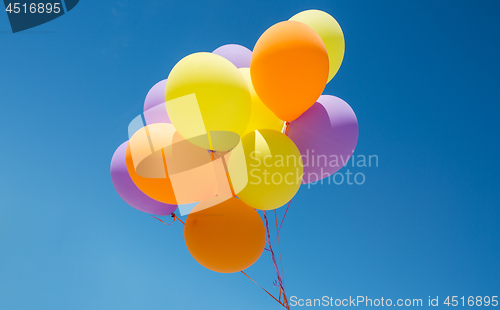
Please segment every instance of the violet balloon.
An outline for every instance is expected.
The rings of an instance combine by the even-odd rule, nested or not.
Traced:
[[[144,112],[144,118],[146,125],[150,125],[156,123],[171,123],[167,112],[165,103],[161,103],[156,106],[145,111]]]
[[[147,126],[156,123],[171,123],[171,122],[167,113],[165,102],[165,90],[167,79],[165,79],[157,83],[151,88],[146,97],[144,104],[144,118]]]
[[[212,53],[219,55],[227,59],[233,63],[237,68],[249,68],[251,59],[252,51],[245,47],[237,44],[228,44],[220,47],[213,51]]]
[[[322,95],[315,104],[294,121],[290,123],[288,135],[295,143],[300,151],[303,160],[304,170],[303,184],[319,181],[335,173],[346,164],[352,155],[356,146],[359,132],[357,119],[355,114],[351,107],[344,101],[338,97],[327,95]]]
[[[165,90],[167,79],[165,79],[155,84],[149,91],[145,99],[144,106],[144,111],[146,111],[160,104],[165,102]]]
[[[117,192],[124,201],[131,206],[140,211],[161,216],[164,215],[168,215],[172,213],[177,209],[177,205],[166,204],[153,199],[145,194],[137,188],[130,176],[127,169],[125,157],[128,140],[118,147],[113,156],[111,161],[111,165],[110,169],[112,182]]]

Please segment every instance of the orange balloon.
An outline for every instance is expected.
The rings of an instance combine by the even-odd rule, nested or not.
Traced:
[[[137,187],[148,196],[158,201],[171,204],[183,204],[196,203],[228,191],[228,182],[222,163],[213,161],[207,150],[199,147],[186,140],[176,131],[172,124],[162,123],[155,123],[144,127],[135,132],[130,139],[126,151],[126,164],[130,176]]]
[[[327,50],[320,36],[310,27],[302,23],[294,21],[285,21],[274,25],[264,32],[255,45],[251,60],[250,70],[252,82],[257,95],[262,101],[276,116],[285,121],[293,121],[314,104],[322,93],[326,85],[329,72],[329,62]]]
[[[132,154],[130,146],[130,143],[128,143],[126,151],[126,163],[128,172],[134,183],[140,190],[150,197],[161,202],[173,204],[177,204],[177,202],[173,187],[170,178],[149,178],[141,176],[137,173],[132,160]]]
[[[264,249],[266,241],[265,230],[262,220],[256,210],[250,207],[237,198],[217,196],[204,201],[199,204],[192,210],[185,223],[184,236],[188,250],[196,261],[210,270],[222,273],[234,273],[248,268],[258,260]]]

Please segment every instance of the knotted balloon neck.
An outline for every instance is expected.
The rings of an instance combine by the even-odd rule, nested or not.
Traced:
[[[176,216],[175,213],[173,213],[170,215],[173,219],[172,223],[168,224],[166,223],[162,220],[154,216],[151,216],[154,218],[158,220],[164,224],[168,226],[174,223],[175,223],[176,218],[179,222],[180,222],[185,225],[185,223]]]
[[[285,124],[285,129],[284,133],[287,137],[288,136],[289,130],[289,126],[291,122],[288,122],[288,120]]]

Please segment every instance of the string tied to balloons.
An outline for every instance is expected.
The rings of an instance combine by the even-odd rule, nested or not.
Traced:
[[[285,292],[284,284],[283,283],[282,276],[278,267],[273,249],[272,248],[269,231],[269,226],[266,211],[263,211],[265,223],[266,233],[266,242],[270,250],[273,263],[277,275],[277,279],[279,284],[280,290],[280,294],[282,291],[284,301],[283,302],[283,306],[289,309],[288,302]]]
[[[287,137],[288,135],[290,122],[288,120],[285,124],[285,128],[284,133]]]
[[[169,224],[166,223],[162,220],[154,216],[151,216],[154,218],[158,220],[164,224],[168,226],[173,224],[174,222],[175,224],[176,219],[183,224],[186,224],[176,216],[175,213],[173,213],[170,215],[173,219],[173,221]]]
[[[358,139],[358,128],[355,114],[348,104],[339,98],[322,94],[326,85],[338,71],[344,55],[344,38],[340,26],[328,13],[316,10],[308,10],[295,15],[289,20],[274,25],[264,32],[255,45],[253,51],[238,45],[226,45],[210,53],[195,53],[181,59],[171,71],[168,78],[156,84],[147,95],[144,105],[144,116],[135,117],[129,126],[129,141],[124,142],[113,155],[111,166],[112,182],[122,199],[138,210],[159,216],[171,216],[171,222],[153,217],[168,226],[178,221],[184,225],[184,238],[189,252],[202,265],[211,270],[224,273],[240,272],[250,279],[286,309],[290,309],[285,290],[279,235],[291,203],[301,184],[307,184],[329,176],[342,167],[330,164],[310,164],[309,151],[326,158],[333,155],[349,159],[352,155]],[[264,250],[270,252],[277,277],[271,284],[280,288],[278,299],[243,272],[258,260]],[[183,223],[174,213],[178,206],[193,203],[197,204]],[[276,236],[271,241],[267,210],[274,210]],[[276,209],[288,204],[279,225]],[[282,165],[283,160],[267,166],[270,155],[272,159],[287,158],[287,165]],[[270,174],[272,182],[249,182],[249,177],[265,180]],[[296,182],[283,181],[284,176],[291,176]],[[209,233],[213,236],[227,236],[227,238],[208,238]],[[293,165],[288,162],[289,158],[295,159]],[[234,256],[229,257],[226,252],[233,252]],[[256,210],[264,211],[263,217]]]

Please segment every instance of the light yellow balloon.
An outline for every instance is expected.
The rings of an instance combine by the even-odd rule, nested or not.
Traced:
[[[323,41],[326,47],[329,59],[329,71],[328,82],[335,76],[341,65],[344,56],[345,44],[343,33],[341,28],[337,21],[332,16],[325,12],[318,10],[306,10],[293,16],[290,20],[301,22],[309,26],[316,31]]]
[[[250,72],[250,68],[240,68],[239,70],[242,74],[246,81],[249,88],[250,93],[251,97],[251,107],[250,118],[246,129],[244,135],[251,132],[255,130],[264,129],[272,129],[277,131],[281,131],[283,127],[283,121],[276,116],[260,99],[256,93],[254,89],[252,84]]]
[[[224,151],[234,147],[245,130],[250,116],[251,104],[249,89],[242,75],[230,61],[218,55],[211,53],[194,53],[180,60],[171,71],[166,84],[165,99],[170,120],[180,134],[186,139],[204,148],[213,150]]]
[[[253,208],[263,210],[270,210],[278,208],[287,203],[298,191],[302,181],[303,173],[303,168],[301,154],[292,140],[285,135],[277,131],[266,129],[254,131],[242,137],[242,154],[230,154],[228,166],[229,175],[235,192],[239,199]],[[244,156],[246,168],[242,169],[240,160]],[[238,152],[237,148],[231,152]]]

